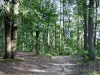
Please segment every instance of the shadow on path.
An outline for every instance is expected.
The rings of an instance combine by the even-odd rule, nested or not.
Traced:
[[[38,57],[34,56],[34,57],[31,55],[30,54],[28,55],[24,53],[20,53],[16,56],[24,59],[24,61],[22,62],[18,62],[20,61],[14,62],[8,62],[4,63],[0,62],[0,75],[89,75],[88,72],[92,72],[94,69],[98,71],[99,73],[100,67],[100,61],[96,62],[82,63],[82,59],[84,59],[78,56],[72,56],[74,57],[68,56],[57,56],[50,58],[52,57],[40,56],[36,56]]]

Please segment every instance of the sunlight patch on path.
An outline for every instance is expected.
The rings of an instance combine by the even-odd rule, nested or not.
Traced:
[[[33,69],[23,67],[19,66],[17,67],[12,67],[18,70],[23,71],[36,72],[47,72],[45,70]]]
[[[50,65],[59,66],[63,66],[70,65],[68,66],[73,65],[77,65],[75,64],[68,63],[60,64],[54,63],[50,63]]]
[[[29,69],[30,72],[48,72],[44,70],[33,69]]]

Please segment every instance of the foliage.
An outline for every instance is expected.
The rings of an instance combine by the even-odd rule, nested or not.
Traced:
[[[89,75],[100,75],[95,71],[91,72],[93,73],[89,73]]]
[[[81,56],[85,58],[83,59],[86,60],[86,61],[90,59],[88,58],[89,54],[87,50],[81,50],[77,53]]]
[[[88,51],[83,49],[84,41],[84,22],[84,18],[83,18],[86,11],[88,14],[88,8],[87,10],[88,5],[84,3],[88,3],[87,2],[86,0],[59,0],[55,1],[49,0],[20,0],[20,11],[19,20],[18,37],[18,42],[17,51],[30,51],[34,53],[35,53],[36,37],[36,30],[40,30],[38,31],[40,32],[39,36],[39,40],[38,45],[39,43],[40,54],[43,55],[51,55],[49,56],[55,55],[53,56],[60,55],[73,55],[78,54],[86,58],[89,56]],[[2,23],[3,15],[4,14],[1,8],[0,10],[1,11],[0,14],[0,49],[4,49],[4,27]],[[99,25],[99,20],[97,20],[97,21]],[[98,51],[99,53],[99,48]],[[38,29],[37,28],[38,25]],[[99,32],[99,29],[98,30]]]

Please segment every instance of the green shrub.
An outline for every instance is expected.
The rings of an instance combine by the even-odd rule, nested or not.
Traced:
[[[89,56],[88,50],[81,50],[77,52],[79,53],[78,54],[83,57],[84,57],[85,60],[89,59],[88,58],[88,54]]]

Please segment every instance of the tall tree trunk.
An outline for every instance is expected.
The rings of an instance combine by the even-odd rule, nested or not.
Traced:
[[[96,1],[96,17],[95,22],[94,33],[94,48],[96,45],[96,35],[97,23],[97,16],[98,10],[97,12],[98,3]]]
[[[13,3],[12,7],[13,5],[12,9],[13,8],[11,12],[10,7],[11,9],[10,5],[9,0],[6,0],[5,3],[5,13],[4,17],[5,27],[5,54],[4,58],[9,59],[14,59],[15,58],[15,54],[17,42],[17,22],[18,8],[19,5],[18,0],[12,0],[12,5]],[[12,17],[11,15],[12,12]]]
[[[80,33],[79,30],[80,32],[79,25],[79,24],[78,24],[77,28],[77,50],[79,50],[79,43],[80,37]],[[78,9],[78,14],[80,14],[79,11],[79,6]],[[78,19],[78,23],[79,23],[80,23],[79,17]],[[79,0],[76,1],[78,2]]]
[[[47,48],[49,51],[50,45],[50,37],[49,34],[50,36],[49,31],[49,26],[50,24],[48,19],[47,31]],[[49,18],[50,18],[50,17],[49,16]]]
[[[62,35],[61,30],[61,19],[62,21],[61,16],[61,0],[60,1],[60,25],[59,34],[60,32],[59,37],[59,55],[62,55],[61,44],[61,33]]]
[[[35,44],[36,55],[37,55],[41,54],[39,52],[39,37],[40,31],[39,30],[39,26],[37,26],[36,29],[36,46]]]
[[[11,37],[12,44],[11,48],[12,46],[11,54],[11,58],[14,59],[15,57],[16,50],[17,46],[17,36],[18,26],[17,19],[18,21],[17,17],[19,12],[18,13],[19,4],[18,0],[12,0],[13,8],[13,15],[12,24]]]
[[[11,58],[14,59],[15,58],[15,54],[17,46],[17,31],[18,25],[14,22],[13,21],[11,34],[12,47],[11,54]]]
[[[77,50],[79,50],[79,42],[80,38],[79,40],[80,36],[79,31],[79,27],[77,27]]]
[[[56,42],[56,21],[55,23],[55,53],[57,53],[57,49]]]
[[[5,32],[5,53],[4,58],[6,59],[10,59],[11,57],[11,22],[10,11],[10,7],[9,0],[6,0],[5,3],[5,7],[4,12],[5,10],[4,14],[4,18]]]
[[[65,49],[65,0],[63,0],[63,53]]]
[[[64,18],[65,12],[65,7],[64,0],[63,1],[63,28],[64,40],[65,42],[65,22],[64,24],[65,20],[65,16]]]
[[[84,8],[84,15],[83,13],[84,20],[84,50],[88,50],[88,39],[87,32],[88,34],[87,30],[88,32],[87,27],[87,0],[84,0],[83,6]]]
[[[84,17],[84,50],[87,50],[88,49],[87,45],[88,41],[87,32],[87,14],[85,12]]]
[[[89,51],[89,58],[92,62],[95,58],[95,54],[94,43],[94,31],[93,33],[94,28],[93,19],[94,11],[93,7],[94,9],[94,0],[89,0],[89,15],[87,16],[89,16],[88,20],[89,18],[88,23],[88,37]]]

